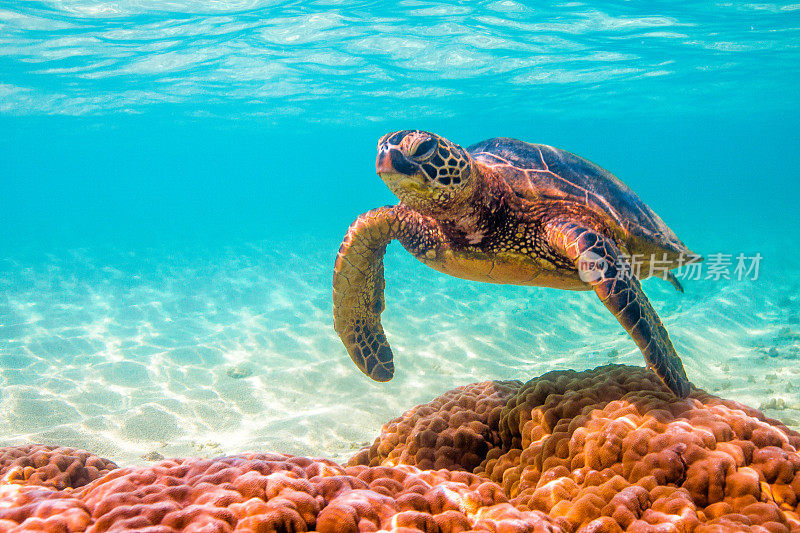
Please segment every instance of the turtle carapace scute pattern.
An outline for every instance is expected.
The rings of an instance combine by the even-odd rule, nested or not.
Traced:
[[[334,327],[354,362],[365,374],[380,382],[393,378],[393,356],[379,318],[385,306],[383,257],[388,244],[395,239],[420,261],[434,269],[459,278],[494,283],[543,286],[573,290],[593,290],[638,345],[648,365],[677,397],[686,397],[690,391],[689,379],[664,327],[640,285],[639,279],[660,273],[680,291],[682,287],[671,271],[688,260],[700,260],[646,204],[618,178],[591,162],[558,148],[506,138],[490,138],[466,149],[436,134],[418,130],[402,130],[385,135],[379,141],[375,170],[401,202],[366,212],[353,221],[341,245],[333,270]]]

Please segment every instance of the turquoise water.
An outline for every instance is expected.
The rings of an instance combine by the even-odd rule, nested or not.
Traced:
[[[372,383],[354,367],[332,328],[330,280],[337,247],[350,222],[363,211],[397,201],[374,173],[375,143],[386,132],[408,128],[429,129],[465,146],[495,135],[554,145],[599,163],[630,185],[695,252],[764,257],[756,280],[716,279],[687,280],[684,296],[657,280],[643,283],[697,386],[759,407],[797,427],[800,423],[800,209],[798,205],[800,174],[800,5],[786,3],[632,2],[553,3],[475,2],[464,5],[428,2],[118,1],[61,0],[49,2],[0,2],[0,445],[30,440],[79,446],[121,462],[145,462],[146,457],[270,450],[345,458],[402,410],[464,383],[495,378],[527,379],[555,368],[588,368],[611,361],[644,364],[634,344],[593,295],[527,287],[490,286],[449,278],[424,267],[394,244],[388,254],[386,329],[395,351],[397,375],[389,384]]]

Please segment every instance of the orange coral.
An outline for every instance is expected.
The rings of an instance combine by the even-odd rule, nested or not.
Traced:
[[[528,382],[507,399],[499,420],[481,419],[487,426],[483,433],[500,435],[500,443],[487,451],[474,473],[497,483],[516,509],[540,511],[555,519],[564,519],[566,530],[627,531],[691,531],[703,523],[706,531],[726,531],[761,526],[766,531],[800,530],[798,499],[800,492],[800,435],[748,406],[713,397],[696,388],[686,400],[676,400],[657,380],[653,374],[641,368],[611,365],[584,372],[551,372]],[[381,437],[366,453],[357,454],[350,462],[396,464],[397,450],[402,454],[419,438],[418,433],[394,429],[419,426],[417,412],[425,410],[423,405],[384,426]],[[450,405],[452,392],[428,405]],[[492,391],[491,384],[477,384],[481,388]]]
[[[40,485],[59,489],[80,487],[118,467],[114,463],[96,456],[88,452],[65,447],[60,447],[31,444],[21,446],[0,448],[0,479],[17,484]]]
[[[474,531],[653,532],[799,531],[800,457],[797,452],[800,435],[753,409],[694,390],[687,399],[677,401],[649,371],[632,367],[610,366],[584,372],[552,372],[529,382],[484,382],[456,389],[385,424],[380,438],[370,447],[357,453],[346,468],[328,461],[277,454],[252,454],[208,460],[188,459],[167,460],[150,467],[109,470],[114,465],[74,450],[35,447],[0,449],[0,473],[6,474],[0,489],[0,531],[300,531],[311,530],[335,532],[384,530],[445,532]],[[69,457],[97,479],[81,487],[82,478],[63,475],[70,468],[50,469],[32,486],[33,475],[13,477],[9,473],[54,462],[41,455]]]
[[[390,467],[355,466],[346,469],[329,461],[276,454],[250,454],[209,460],[193,459],[167,460],[151,467],[118,469],[80,489],[55,490],[26,486],[0,492],[0,530],[5,531],[127,531],[149,530],[162,532],[195,531],[315,531],[326,532],[369,531],[404,528],[426,531],[464,531],[484,523],[483,529],[511,531],[551,531],[553,522],[542,513],[522,512],[509,506],[499,486],[476,475],[464,472],[422,471],[410,466]]]
[[[507,401],[523,384],[518,381],[495,382],[488,381],[459,387],[450,391],[428,403],[416,407],[384,425],[380,436],[371,447],[362,450],[351,459],[349,464],[380,465],[392,465],[403,464],[416,466],[421,469],[472,470],[480,464],[488,451],[500,444],[498,425],[501,412]]]

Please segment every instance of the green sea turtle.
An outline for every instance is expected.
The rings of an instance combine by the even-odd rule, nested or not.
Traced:
[[[334,326],[356,366],[375,381],[388,381],[394,375],[393,356],[379,319],[385,306],[383,258],[387,244],[394,239],[424,264],[455,277],[494,283],[543,286],[575,290],[593,290],[640,347],[647,364],[676,395],[686,397],[691,389],[683,365],[631,266],[638,257],[643,278],[661,270],[679,291],[683,289],[668,269],[677,268],[686,257],[697,257],[677,237],[672,230],[619,179],[598,166],[571,153],[545,145],[524,142],[509,138],[491,138],[465,149],[433,133],[405,129],[380,138],[375,170],[401,202],[396,205],[377,208],[359,216],[348,230],[336,259],[333,278]]]

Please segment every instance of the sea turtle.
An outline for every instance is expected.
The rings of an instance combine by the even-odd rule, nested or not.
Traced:
[[[677,279],[668,271],[690,257],[698,258],[634,192],[614,175],[581,157],[547,145],[533,144],[510,138],[491,138],[465,149],[440,136],[420,130],[404,130],[387,134],[378,141],[376,171],[400,201],[397,205],[381,207],[360,215],[351,225],[338,251],[333,277],[334,327],[358,368],[376,381],[389,381],[394,373],[393,356],[379,319],[385,306],[383,258],[387,244],[394,239],[424,264],[455,277],[494,283],[543,286],[574,290],[593,290],[640,347],[647,364],[678,397],[686,397],[691,389],[683,365],[631,266],[637,257],[642,278],[662,270],[665,278],[682,291]]]

